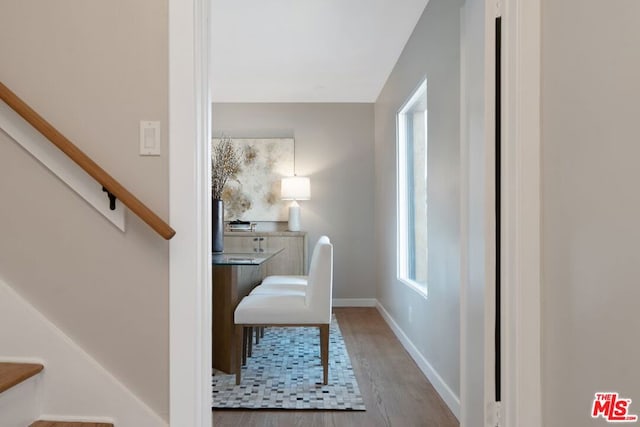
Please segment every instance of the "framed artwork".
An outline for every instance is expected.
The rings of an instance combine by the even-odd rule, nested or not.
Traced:
[[[287,201],[281,200],[280,191],[281,178],[285,176],[292,176],[294,172],[294,138],[230,138],[233,145],[238,149],[241,159],[241,169],[235,179],[230,179],[224,189],[222,196],[225,207],[225,221],[241,220],[246,221],[287,221]],[[213,145],[220,143],[221,138],[215,138],[211,141]]]

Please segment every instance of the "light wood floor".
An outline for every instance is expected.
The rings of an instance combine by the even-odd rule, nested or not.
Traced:
[[[213,426],[272,427],[321,427],[375,427],[379,426],[402,427],[448,427],[459,426],[459,423],[405,350],[375,308],[336,308],[335,311],[367,409],[365,412],[326,411],[268,411],[213,410]]]

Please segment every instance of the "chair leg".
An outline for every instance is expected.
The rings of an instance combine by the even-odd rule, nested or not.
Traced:
[[[253,343],[253,332],[254,328],[250,326],[248,329],[247,343],[248,347],[248,357],[251,357],[252,355]]]
[[[328,374],[329,346],[329,325],[320,325],[320,338],[321,356],[321,360],[323,368],[323,384],[328,385]]]
[[[243,325],[236,325],[236,340],[235,338],[236,344],[236,385],[239,385],[241,381],[241,377],[242,363],[244,342],[244,329]]]
[[[260,327],[260,338],[264,338],[264,334],[265,328],[264,326],[262,327]]]
[[[258,345],[260,341],[260,331],[261,327],[257,327],[255,330],[255,344]]]
[[[247,353],[247,347],[248,349],[247,341],[247,337],[248,331],[246,327],[242,327],[242,366],[246,365]]]

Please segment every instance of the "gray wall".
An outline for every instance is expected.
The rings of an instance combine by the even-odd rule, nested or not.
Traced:
[[[638,374],[640,317],[638,313],[640,265],[639,241],[640,195],[638,184],[640,180],[638,129],[640,89],[640,28],[638,22],[640,3],[635,0],[608,2],[593,0],[543,0],[542,55],[543,247],[542,315],[543,327],[543,410],[545,427],[603,425],[603,420],[592,420],[589,413],[595,392],[616,391],[633,400],[630,413],[640,414],[640,384]]]
[[[276,104],[262,103],[251,104],[213,103],[213,126],[215,135],[222,133],[232,137],[294,137],[296,153],[296,174],[311,177],[311,200],[301,202],[301,228],[309,233],[309,247],[313,246],[320,235],[325,234],[329,235],[334,245],[334,298],[376,298],[375,282],[373,209],[374,205],[373,130],[373,104],[334,104],[310,103],[294,104],[280,103]]]
[[[159,414],[168,419],[168,244],[131,213],[127,218],[127,232],[123,234],[0,131],[0,276],[117,377]],[[138,156],[138,120],[159,120],[166,126],[168,114],[167,87],[168,36],[167,1],[141,0],[121,2],[91,2],[72,0],[63,2],[3,0],[0,15],[0,79],[162,217],[168,218],[168,170],[166,138],[162,142],[165,156],[143,158]]]
[[[460,214],[459,65],[459,24],[460,2],[447,0],[430,0],[414,31],[375,104],[376,231],[378,299],[421,353],[440,375],[451,390],[459,397],[459,361],[460,319],[459,305],[460,275]],[[424,298],[406,285],[396,279],[396,250],[396,113],[426,75],[427,79],[428,121],[428,150],[429,186],[428,190],[429,262],[428,299]],[[412,319],[407,315],[412,306]]]

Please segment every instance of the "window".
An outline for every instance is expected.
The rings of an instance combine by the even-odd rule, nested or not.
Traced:
[[[398,279],[422,293],[426,296],[428,271],[427,196],[427,93],[426,89],[427,83],[425,79],[400,110],[397,117],[397,147],[398,217],[397,231],[398,235]]]

